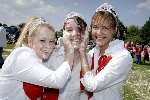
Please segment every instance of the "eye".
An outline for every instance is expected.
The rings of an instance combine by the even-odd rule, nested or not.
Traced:
[[[108,27],[104,26],[102,26],[102,29],[106,30],[110,29]]]
[[[39,40],[44,43],[46,41],[43,39]]]
[[[106,31],[110,30],[110,27],[102,26],[102,30],[103,29]]]
[[[95,30],[96,30],[100,27],[96,26],[91,27]]]
[[[55,44],[56,41],[54,40],[50,40],[49,43],[51,44]]]

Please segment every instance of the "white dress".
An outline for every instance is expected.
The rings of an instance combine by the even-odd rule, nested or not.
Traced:
[[[109,44],[109,48],[107,50],[106,48],[105,54],[107,55],[111,55],[112,59],[109,62],[105,67],[105,68],[100,71],[96,76],[95,74],[96,66],[98,65],[99,53],[100,49],[97,47],[93,48],[89,53],[89,55],[93,56],[93,52],[94,54],[94,69],[92,72],[90,71],[86,73],[81,81],[84,86],[85,86],[86,90],[87,90],[94,93],[92,100],[122,100],[121,91],[121,89],[123,82],[127,77],[132,65],[132,58],[130,54],[124,47],[124,42],[120,40],[114,40]]]
[[[35,52],[30,48],[26,47],[21,47],[16,49],[15,49],[6,59],[2,68],[0,71],[0,100],[27,100],[27,96],[25,94],[22,85],[23,87],[23,82],[31,83],[34,84],[46,87],[53,88],[62,88],[68,79],[69,79],[71,72],[68,62],[64,62],[56,71],[53,71],[49,69],[42,64],[40,59],[36,56]]]
[[[68,80],[63,88],[59,89],[59,96],[58,100],[80,100],[80,73],[81,65],[79,59],[76,59],[74,62],[73,69],[71,73],[71,78]],[[63,63],[64,59],[64,48],[62,45],[61,47],[56,50],[58,51],[54,51],[58,54],[54,54],[48,62],[47,66],[48,65],[50,65],[54,70],[58,68],[55,67],[57,67],[61,64]]]

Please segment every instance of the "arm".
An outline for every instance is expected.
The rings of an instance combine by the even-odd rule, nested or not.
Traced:
[[[92,92],[102,90],[106,88],[110,87],[116,84],[121,82],[122,81],[126,79],[124,78],[126,78],[129,71],[132,65],[132,59],[129,53],[127,54],[122,54],[120,57],[119,55],[115,57],[112,58],[112,60],[110,60],[110,62],[106,65],[104,69],[99,72],[95,77],[92,73],[93,72],[87,72],[84,77],[82,81],[82,83],[85,87],[87,90]]]
[[[20,54],[16,59],[15,68],[13,68],[14,76],[17,80],[38,85],[51,88],[61,88],[63,87],[70,76],[71,72],[70,67],[68,64],[68,62],[64,62],[56,71],[53,71],[47,68],[41,63],[40,64],[39,59],[37,59],[35,55],[32,55],[27,52],[24,52]]]

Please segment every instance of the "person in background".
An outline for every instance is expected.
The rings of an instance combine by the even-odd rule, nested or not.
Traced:
[[[148,45],[145,45],[143,49],[143,62],[145,63],[149,62],[149,56],[148,49]]]
[[[117,15],[114,9],[111,4],[105,3],[104,3],[97,8],[93,16],[92,15],[91,26],[91,32],[94,39],[96,43],[96,47],[94,47],[90,52],[89,50],[89,54],[91,61],[88,62],[87,56],[86,55],[83,51],[80,55],[82,68],[84,77],[80,80],[84,86],[86,90],[90,92],[88,100],[122,100],[121,92],[121,88],[123,84],[123,82],[127,77],[132,65],[132,58],[129,51],[124,47],[124,43],[122,40],[116,39],[119,37],[116,37],[117,33]]]
[[[66,42],[64,42],[65,51],[65,56],[64,61],[57,70],[54,71],[47,68],[47,67],[42,63],[48,60],[52,53],[55,47],[55,32],[52,26],[42,18],[36,17],[31,17],[26,24],[24,28],[16,45],[16,47],[7,58],[4,63],[1,70],[0,71],[0,100],[27,100],[29,99],[26,94],[23,88],[23,82],[51,88],[61,88],[65,85],[66,81],[70,78],[73,61],[74,52],[70,49],[70,45],[67,41],[68,37],[66,36],[64,39]],[[39,98],[41,97],[37,98],[35,99],[41,99]]]
[[[137,42],[134,50],[135,54],[135,62],[136,64],[140,64],[141,63],[141,59],[142,47],[142,46],[138,43]]]
[[[1,68],[4,62],[4,60],[2,56],[4,45],[5,47],[6,41],[6,30],[2,25],[0,22],[0,68]]]

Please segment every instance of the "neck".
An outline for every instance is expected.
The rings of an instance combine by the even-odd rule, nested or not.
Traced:
[[[106,46],[100,46],[100,55],[104,55],[105,51],[108,47],[108,45],[104,45]]]

